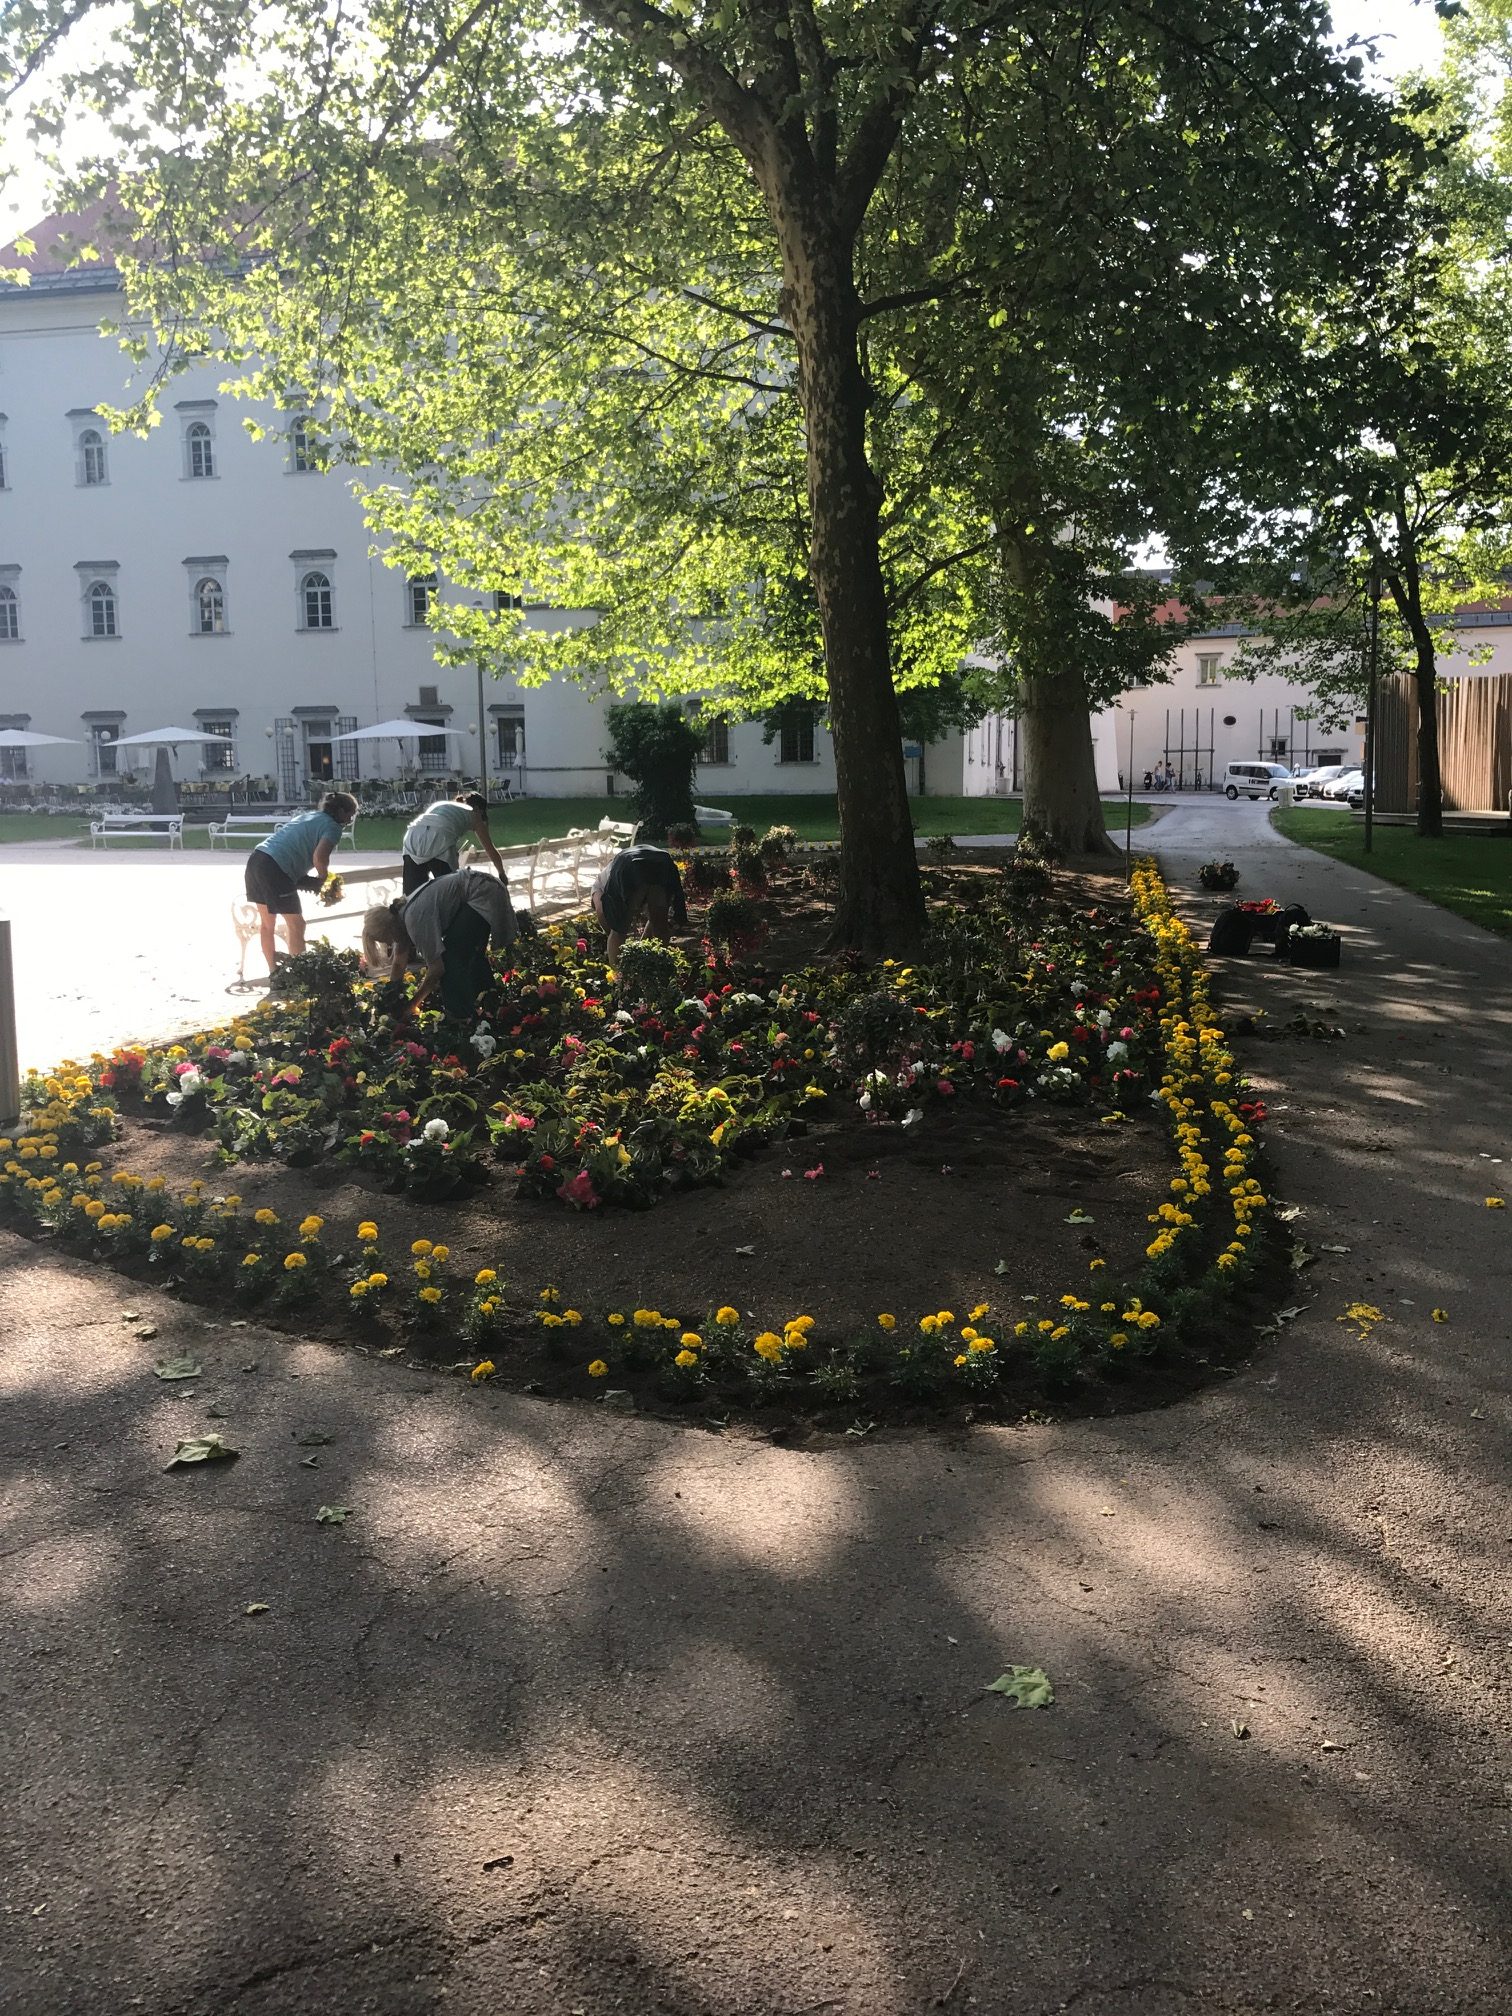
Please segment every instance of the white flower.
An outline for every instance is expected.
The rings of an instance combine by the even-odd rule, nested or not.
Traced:
[[[1108,1062],[1119,1063],[1128,1056],[1128,1044],[1116,1040],[1107,1044],[1106,1055]]]
[[[622,1009],[615,1013],[613,1019],[617,1025],[630,1026],[633,1022],[633,1016],[629,1011]]]
[[[860,1110],[866,1112],[871,1110],[873,1103],[873,1096],[870,1091],[863,1091],[860,1096],[858,1102]]]
[[[496,1040],[492,1035],[480,1030],[473,1035],[471,1039],[472,1046],[481,1058],[485,1059],[492,1055],[496,1047]]]
[[[205,1079],[198,1070],[191,1070],[184,1073],[179,1080],[179,1090],[186,1098],[204,1090]]]
[[[1012,1045],[1012,1039],[1007,1032],[1001,1029],[994,1029],[991,1034],[991,1042],[994,1050],[1000,1054],[1007,1052]]]
[[[923,1076],[927,1068],[925,1064],[921,1059],[913,1062],[910,1068],[913,1079],[917,1079]]]
[[[430,1140],[446,1140],[449,1135],[449,1125],[443,1118],[435,1117],[425,1123],[423,1130],[423,1138]]]
[[[915,1124],[923,1119],[923,1108],[910,1108],[906,1113],[901,1124],[906,1128]]]
[[[1096,1018],[1099,1026],[1103,1028],[1110,1026],[1112,1019],[1111,1011],[1104,1008],[1099,1010]]]
[[[181,1104],[184,1096],[181,1091],[176,1090],[166,1093],[166,1103],[171,1107],[176,1107]]]

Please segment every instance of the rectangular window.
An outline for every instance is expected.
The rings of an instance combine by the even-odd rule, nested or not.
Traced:
[[[1274,737],[1270,739],[1269,750],[1270,760],[1280,762],[1285,760],[1287,754],[1288,742],[1287,738],[1281,737]]]
[[[1220,670],[1221,658],[1216,654],[1202,654],[1197,658],[1197,684],[1201,687],[1216,687],[1220,682]]]
[[[705,725],[705,737],[699,760],[702,765],[726,765],[730,764],[729,743],[729,723],[722,718],[708,721]]]
[[[810,763],[815,760],[814,715],[812,708],[800,705],[784,708],[780,733],[780,760],[783,764]]]
[[[325,450],[313,432],[310,416],[300,416],[295,419],[290,432],[290,473],[319,473],[325,466]]]
[[[316,721],[307,721],[304,725],[306,775],[309,780],[331,782],[335,775],[335,759],[332,718]]]
[[[301,627],[307,630],[329,630],[334,628],[333,596],[330,579],[324,571],[316,570],[305,575],[301,580],[300,593],[302,621]]]
[[[92,774],[100,778],[115,778],[118,768],[118,751],[116,747],[120,732],[119,725],[114,723],[93,723],[90,729]]]
[[[104,436],[97,429],[84,429],[78,437],[79,458],[79,482],[82,487],[102,487],[108,480],[108,468]]]
[[[193,421],[185,431],[186,472],[189,479],[209,479],[215,475],[213,438],[209,425],[203,421]]]
[[[0,781],[11,782],[26,782],[29,777],[28,758],[29,752],[24,748],[0,747]]]
[[[15,589],[7,584],[0,584],[0,642],[20,641],[19,600]]]
[[[512,768],[522,766],[525,760],[525,732],[524,709],[522,707],[495,715],[496,760],[500,768]]]
[[[449,767],[448,738],[444,733],[420,737],[417,745],[418,766],[423,773],[435,775],[445,773]],[[421,717],[412,717],[418,726],[426,725],[438,727],[444,726],[441,722],[427,722]]]
[[[237,766],[234,742],[235,724],[232,719],[200,716],[198,724],[202,732],[222,738],[221,744],[202,744],[203,773],[207,776],[234,774]]]
[[[406,582],[407,611],[406,621],[409,626],[420,627],[428,625],[437,593],[437,575],[433,572],[422,575],[411,577]]]

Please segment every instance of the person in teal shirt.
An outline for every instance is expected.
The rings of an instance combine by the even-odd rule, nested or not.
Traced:
[[[331,854],[358,813],[357,800],[343,792],[326,793],[318,809],[294,816],[252,850],[247,863],[245,882],[247,900],[258,907],[261,948],[271,974],[278,956],[275,937],[277,917],[286,918],[289,952],[296,955],[305,949],[305,930],[299,889],[319,890],[325,880]]]

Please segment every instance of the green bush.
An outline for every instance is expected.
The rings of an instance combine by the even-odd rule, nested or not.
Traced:
[[[609,707],[607,716],[611,740],[606,759],[636,784],[635,805],[643,838],[654,843],[665,839],[670,827],[697,827],[693,798],[694,768],[702,746],[702,737],[677,706],[623,703]]]

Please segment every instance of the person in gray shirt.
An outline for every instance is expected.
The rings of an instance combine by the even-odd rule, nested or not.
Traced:
[[[370,910],[364,920],[364,955],[370,970],[376,972],[386,946],[389,951],[388,974],[392,978],[417,959],[424,965],[422,979],[404,1014],[414,1013],[439,986],[443,1011],[450,1019],[465,1020],[476,1016],[479,996],[492,978],[487,958],[488,948],[505,949],[515,944],[519,928],[505,883],[491,875],[465,868],[429,882],[403,901]]]

